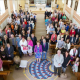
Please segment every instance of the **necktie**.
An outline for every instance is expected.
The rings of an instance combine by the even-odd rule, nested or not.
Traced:
[[[8,48],[8,52],[10,55],[10,48]]]
[[[45,48],[45,43],[44,46]]]

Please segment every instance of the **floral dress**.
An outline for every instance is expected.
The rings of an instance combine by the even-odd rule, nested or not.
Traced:
[[[37,52],[35,56],[37,58],[41,58],[41,53],[39,51],[39,47],[37,47]]]

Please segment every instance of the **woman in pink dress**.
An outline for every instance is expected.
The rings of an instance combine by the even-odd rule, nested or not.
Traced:
[[[28,51],[30,57],[32,54],[33,43],[30,37],[28,37],[27,39],[28,47]]]

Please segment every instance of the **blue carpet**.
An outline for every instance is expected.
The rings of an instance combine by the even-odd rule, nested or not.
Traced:
[[[47,60],[43,60],[39,63],[38,63],[35,61],[32,62],[29,67],[29,71],[31,75],[35,78],[40,79],[47,79],[53,75],[55,73],[49,70],[49,66],[51,65],[51,62]]]

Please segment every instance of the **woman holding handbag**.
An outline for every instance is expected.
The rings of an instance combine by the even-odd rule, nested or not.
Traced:
[[[27,46],[28,45],[26,40],[23,36],[22,39],[19,44],[20,44],[22,52],[23,52],[24,56],[28,55],[27,54],[28,49]]]

